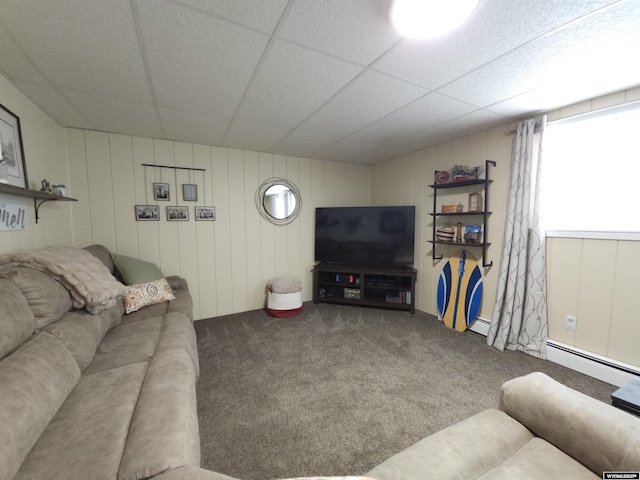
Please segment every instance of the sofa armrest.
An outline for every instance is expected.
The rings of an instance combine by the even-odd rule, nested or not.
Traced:
[[[536,372],[506,382],[500,389],[500,408],[521,423],[537,436],[541,437],[581,463],[599,476],[605,471],[640,471],[640,419],[609,405],[574,390],[552,379],[543,373]]]
[[[188,284],[186,279],[182,277],[177,275],[176,275],[165,277],[170,287],[174,290],[188,290]]]
[[[218,473],[200,468],[192,467],[185,467],[169,471],[155,477],[153,477],[153,480],[238,480],[231,477]]]

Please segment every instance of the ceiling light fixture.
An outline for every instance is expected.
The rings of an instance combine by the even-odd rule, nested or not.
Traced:
[[[479,0],[394,0],[390,12],[391,22],[400,33],[408,38],[421,39],[432,38],[447,33],[462,24],[475,8]]]

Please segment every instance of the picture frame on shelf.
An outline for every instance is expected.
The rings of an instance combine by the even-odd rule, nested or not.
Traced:
[[[189,219],[188,207],[184,206],[167,206],[166,209],[167,221],[188,221]]]
[[[468,212],[483,212],[482,197],[482,192],[473,192],[469,194],[468,207]]]
[[[196,206],[195,209],[195,221],[215,221],[215,207],[205,206]]]
[[[170,187],[169,183],[153,182],[153,187],[154,201],[170,201]]]
[[[136,221],[159,221],[160,218],[159,207],[158,205],[135,205],[135,215]]]
[[[19,117],[1,104],[0,105],[0,165],[2,176],[0,182],[23,188],[29,188],[20,121]]]
[[[182,185],[183,191],[183,200],[186,201],[197,201],[198,198],[197,193],[197,185],[195,184],[184,184]]]

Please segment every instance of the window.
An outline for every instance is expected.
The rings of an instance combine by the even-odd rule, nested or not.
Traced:
[[[548,231],[619,232],[640,232],[640,121],[640,101],[625,105],[550,123],[544,133],[542,187],[541,197],[543,213],[543,226]]]

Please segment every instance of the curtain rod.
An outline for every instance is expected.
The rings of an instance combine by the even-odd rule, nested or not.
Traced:
[[[540,122],[536,121],[534,125],[534,131],[539,131],[541,124]],[[517,129],[513,130],[509,130],[505,131],[505,134],[508,135],[515,134],[517,131]]]
[[[166,168],[173,169],[178,169],[196,171],[206,171],[206,169],[200,168],[186,167],[172,166],[168,166],[153,164],[149,164],[143,163],[142,165],[146,167]]]

